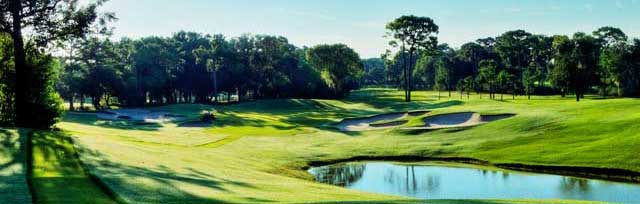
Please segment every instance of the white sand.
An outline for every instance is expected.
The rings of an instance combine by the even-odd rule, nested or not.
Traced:
[[[113,109],[115,110],[110,110],[102,111],[105,113],[96,113],[96,115],[99,119],[110,120],[126,120],[128,119],[118,118],[122,116],[130,117],[132,121],[140,121],[148,123],[154,123],[169,122],[179,120],[184,118],[178,117],[167,116],[171,113],[160,111],[151,111],[143,109]]]
[[[342,131],[361,131],[381,129],[391,128],[396,126],[386,126],[374,127],[369,125],[378,121],[389,120],[396,120],[404,118],[408,116],[408,113],[392,113],[388,114],[385,114],[362,118],[345,119],[335,126]]]
[[[515,116],[511,114],[491,115],[482,115],[478,113],[470,112],[461,112],[459,113],[453,113],[437,115],[426,117],[424,121],[426,125],[422,127],[418,127],[406,128],[407,129],[441,129],[446,128],[467,127],[474,126],[490,122],[507,118]]]

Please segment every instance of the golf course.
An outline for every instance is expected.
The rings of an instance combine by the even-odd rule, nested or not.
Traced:
[[[67,112],[55,131],[3,130],[4,145],[13,144],[17,152],[5,152],[2,161],[12,160],[11,165],[19,167],[3,169],[2,202],[17,203],[28,198],[25,180],[14,179],[28,173],[34,200],[40,203],[355,203],[573,203],[590,201],[512,198],[479,200],[418,200],[407,197],[368,193],[315,182],[313,176],[306,171],[311,165],[328,164],[346,161],[376,161],[407,162],[442,161],[479,165],[489,168],[516,168],[526,171],[556,173],[581,177],[620,180],[637,183],[640,173],[638,126],[640,103],[635,99],[601,99],[588,97],[581,103],[557,96],[535,96],[531,99],[499,100],[480,99],[476,94],[469,99],[445,98],[436,101],[435,92],[416,92],[415,102],[403,103],[401,92],[390,89],[364,89],[356,91],[343,100],[305,100],[299,99],[265,100],[232,105],[172,105],[149,108],[148,111],[160,111],[185,116],[182,120],[148,124],[138,124],[122,120],[103,120],[90,113]],[[420,110],[423,114],[408,114],[403,118],[409,122],[391,128],[356,131],[341,131],[337,126],[342,119]],[[424,126],[429,116],[472,112],[485,115],[510,114],[514,116],[481,124],[432,130],[410,128]],[[198,113],[204,110],[216,112],[217,119],[209,126],[181,127],[182,123],[198,120]],[[23,147],[26,137],[31,139],[31,148]],[[24,158],[26,149],[30,149],[31,159]]]
[[[348,204],[496,204],[607,203],[640,204],[640,26],[640,0],[595,1],[591,0],[552,1],[532,0],[439,1],[249,0],[184,1],[132,0],[0,0],[0,204]]]

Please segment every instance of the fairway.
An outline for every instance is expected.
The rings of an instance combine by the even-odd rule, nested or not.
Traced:
[[[446,99],[436,100],[436,92],[417,92],[413,103],[402,103],[402,93],[391,89],[363,89],[355,92],[344,100],[265,100],[225,106],[187,105],[176,105],[157,107],[150,109],[195,117],[202,110],[215,110],[217,118],[212,127],[179,127],[177,123],[169,122],[150,126],[97,120],[94,116],[69,112],[58,126],[71,135],[79,150],[79,156],[90,172],[97,176],[118,198],[128,203],[200,203],[233,202],[335,203],[361,201],[396,203],[413,202],[408,198],[366,193],[314,182],[312,176],[304,170],[312,163],[328,162],[358,157],[453,157],[472,158],[496,164],[521,164],[551,166],[613,168],[640,172],[640,162],[637,158],[640,139],[635,130],[640,127],[640,103],[635,99],[586,100],[577,104],[570,98],[534,96],[531,101],[521,97],[515,100],[498,100],[480,99],[475,94],[470,100]],[[423,119],[428,116],[455,112],[475,112],[487,115],[511,113],[515,116],[472,127],[426,131],[402,130],[406,127],[425,125]],[[343,119],[412,110],[427,110],[432,112],[421,116],[411,117],[407,123],[397,128],[352,132],[342,132],[334,126]],[[457,202],[440,200],[423,202],[452,203]],[[480,203],[491,203],[504,201],[473,201]]]

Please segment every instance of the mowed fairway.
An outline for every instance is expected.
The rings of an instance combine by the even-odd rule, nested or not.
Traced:
[[[402,103],[402,92],[386,89],[368,89],[355,92],[345,100],[270,100],[250,102],[227,106],[177,105],[152,108],[186,115],[193,119],[200,110],[216,110],[218,118],[212,127],[182,127],[178,124],[145,125],[100,121],[94,116],[69,112],[58,126],[74,138],[82,162],[112,190],[120,200],[130,203],[205,203],[228,202],[340,203],[365,202],[408,203],[417,201],[406,198],[360,192],[314,182],[311,175],[302,169],[314,161],[327,161],[362,156],[395,156],[466,157],[484,160],[494,163],[512,163],[617,168],[640,172],[640,132],[640,101],[633,99],[584,100],[577,104],[571,97],[533,97],[532,101],[522,97],[516,100],[495,101],[473,95],[470,100],[458,99],[457,95],[449,99],[435,100],[436,92],[417,92],[412,103]],[[429,110],[433,113],[411,119],[405,126],[415,126],[423,124],[421,118],[429,115],[454,112],[476,112],[484,114],[514,113],[514,117],[469,128],[418,132],[394,129],[342,133],[332,126],[343,118],[409,110]],[[440,200],[424,202],[447,203],[491,203],[516,202],[512,200],[498,201],[470,201]],[[534,200],[524,200],[519,202],[542,202]],[[547,202],[577,202],[552,200]]]

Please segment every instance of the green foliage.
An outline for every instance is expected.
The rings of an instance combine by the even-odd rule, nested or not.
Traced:
[[[348,94],[353,89],[357,87],[357,83],[365,70],[358,54],[352,49],[343,44],[335,44],[333,45],[321,45],[315,46],[307,51],[307,61],[313,66],[317,68],[322,72],[326,82],[332,90],[335,97],[342,97]]]
[[[384,85],[386,84],[385,73],[385,66],[383,60],[379,58],[369,58],[371,59],[366,59],[362,60],[362,63],[364,67],[364,69],[363,82],[362,80],[363,85]]]
[[[84,37],[89,33],[105,33],[109,30],[104,26],[107,22],[114,19],[113,14],[98,15],[97,8],[106,0],[101,0],[93,2],[80,3],[76,1],[52,0],[40,0],[38,1],[10,1],[0,4],[1,15],[0,26],[2,32],[10,34],[13,48],[13,58],[15,74],[14,90],[9,92],[13,92],[13,101],[15,113],[9,118],[15,121],[16,126],[35,128],[46,128],[53,124],[60,113],[55,110],[59,100],[50,83],[52,73],[42,66],[48,67],[46,60],[40,61],[36,55],[46,55],[33,50],[46,47],[55,41]],[[23,33],[29,32],[29,39],[25,41]],[[33,117],[42,113],[42,118],[34,120]]]
[[[497,82],[497,66],[494,60],[484,60],[479,62],[479,66],[480,68],[478,77],[476,79],[481,86],[481,89],[487,90],[491,94],[495,92],[495,90]]]
[[[59,69],[55,69],[60,66],[56,60],[55,62],[52,56],[40,53],[34,48],[29,48],[27,51],[27,66],[30,66],[34,72],[33,79],[35,79],[29,91],[31,91],[34,98],[30,100],[34,102],[33,104],[29,104],[30,110],[25,111],[32,117],[28,122],[23,124],[29,127],[44,129],[51,127],[57,122],[58,122],[63,113],[62,104],[62,100],[59,95],[55,90],[55,82],[59,73]]]
[[[30,94],[29,103],[22,105],[27,105],[31,109],[23,110],[23,114],[27,114],[32,118],[21,124],[22,126],[45,129],[48,128],[56,123],[62,115],[62,101],[59,95],[55,90],[55,82],[61,70],[59,63],[51,56],[40,52],[33,44],[29,44],[26,51],[27,56],[26,60],[28,68],[34,71],[31,77],[34,80],[27,89]],[[0,83],[0,125],[11,126],[15,124],[16,112],[16,72],[14,68],[13,57],[11,53],[12,42],[6,37],[2,37],[0,44],[2,56],[0,60],[0,75],[3,79]]]
[[[415,66],[415,62],[418,56],[420,56],[417,52],[423,52],[423,54],[430,54],[436,51],[438,46],[437,35],[439,31],[439,28],[430,17],[419,17],[411,15],[408,16],[402,16],[385,25],[388,32],[386,36],[393,39],[388,43],[393,47],[400,48],[399,52],[403,61],[402,70],[405,94],[405,101],[411,101],[411,92],[413,88],[413,71]]]

